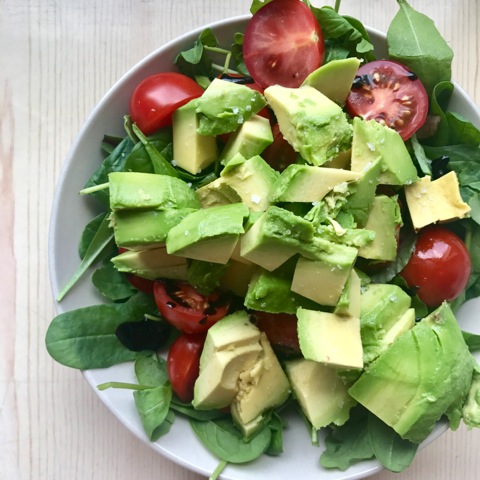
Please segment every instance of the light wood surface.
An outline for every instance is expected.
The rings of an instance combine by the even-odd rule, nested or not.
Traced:
[[[66,155],[85,118],[114,82],[143,57],[167,41],[196,27],[227,17],[248,13],[250,0],[139,0],[135,1],[121,0],[0,0],[0,217],[2,224],[0,239],[0,261],[3,273],[0,289],[1,320],[0,341],[0,480],[109,480],[152,479],[191,480],[201,478],[164,458],[136,438],[114,418],[90,388],[80,373],[54,363],[44,349],[44,334],[55,311],[48,278],[47,238],[50,210],[57,180]],[[479,105],[480,101],[480,2],[476,0],[411,0],[411,5],[432,17],[456,53],[453,76]],[[377,480],[480,479],[480,431],[468,431],[462,426],[456,433],[449,432],[420,452],[409,470],[399,475],[380,473],[373,477]],[[358,17],[366,24],[385,31],[397,8],[395,0],[343,0],[341,11]]]

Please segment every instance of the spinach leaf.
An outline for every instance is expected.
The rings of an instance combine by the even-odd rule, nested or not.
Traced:
[[[137,390],[133,392],[136,407],[143,425],[144,429],[151,441],[155,441],[169,431],[175,417],[173,412],[169,409],[172,396],[172,389],[169,383],[155,388],[142,390]]]
[[[142,293],[138,293],[122,304],[104,304],[80,308],[72,311],[62,313],[55,317],[50,324],[46,333],[46,347],[51,357],[58,362],[63,365],[79,369],[105,368],[120,363],[132,360],[138,355],[124,347],[115,335],[116,328],[121,324],[128,321],[142,321],[145,314],[153,314],[156,310],[155,302],[151,296]]]
[[[266,427],[264,428],[247,442],[244,441],[241,434],[234,426],[230,418],[201,421],[190,419],[190,423],[195,433],[201,442],[215,455],[220,459],[230,463],[243,463],[251,461],[259,457],[266,451],[270,444],[272,434],[270,428]]]
[[[424,175],[432,175],[431,162],[426,155],[424,150],[422,146],[415,135],[413,135],[410,140],[414,156],[420,170]]]
[[[168,382],[168,378],[166,366],[166,361],[162,358],[155,355],[151,355],[149,356],[139,356],[136,360],[134,366],[136,376],[140,384],[147,385],[154,387],[163,386]]]
[[[117,301],[127,299],[136,293],[137,289],[132,286],[124,274],[118,271],[111,262],[107,262],[101,267],[96,270],[95,271],[92,276],[92,283],[103,296],[113,301]]]
[[[202,421],[206,421],[224,417],[227,415],[225,413],[219,410],[197,410],[190,404],[186,404],[179,401],[174,397],[170,406],[171,409],[187,417],[192,418],[196,420]]]
[[[235,67],[238,73],[249,76],[249,72],[245,65],[243,55],[243,46],[244,34],[238,32],[234,34],[233,43],[231,47],[232,56],[233,62],[234,60]]]
[[[102,212],[91,220],[84,228],[79,242],[78,249],[79,258],[83,259],[92,241],[105,219],[108,214],[106,212]]]
[[[465,341],[471,353],[478,352],[480,351],[480,335],[471,333],[470,332],[462,331],[462,334]]]
[[[374,415],[369,414],[368,419],[368,429],[370,440],[373,450],[375,456],[385,468],[393,472],[400,472],[409,467],[414,458],[419,445],[403,439],[391,428]]]
[[[271,431],[271,440],[268,448],[265,453],[272,456],[280,455],[283,451],[283,433],[285,426],[285,424],[283,420],[277,412],[272,412],[271,417],[268,422],[267,426]]]
[[[83,257],[79,265],[71,278],[65,286],[60,292],[57,297],[57,301],[61,301],[64,297],[87,270],[91,265],[101,257],[107,247],[113,243],[114,235],[112,228],[110,226],[109,213],[103,214],[103,218],[88,247],[85,252]]]
[[[429,94],[439,82],[451,80],[451,68],[453,56],[453,52],[441,35],[432,20],[427,16],[415,10],[404,0],[396,0],[400,8],[390,24],[387,33],[387,41],[389,56],[392,60],[396,60],[407,66],[419,77]]]
[[[468,120],[456,113],[452,112],[446,112],[446,118],[449,128],[449,139],[451,144],[464,144],[476,147],[480,147],[480,130]]]

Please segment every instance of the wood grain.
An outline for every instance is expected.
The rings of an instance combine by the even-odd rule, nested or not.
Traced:
[[[45,331],[54,313],[48,275],[48,229],[51,205],[63,162],[76,135],[89,113],[114,82],[143,57],[162,44],[196,27],[227,17],[247,13],[251,2],[244,0],[200,0],[192,1],[138,0],[87,0],[80,2],[61,0],[0,0],[0,217],[2,221],[0,240],[0,260],[4,273],[0,291],[2,319],[0,341],[0,480],[129,480],[133,478],[155,478],[191,480],[203,478],[165,459],[135,438],[115,419],[98,399],[79,372],[55,364],[46,353],[44,342]],[[480,104],[480,30],[479,26],[480,8],[478,0],[447,1],[411,0],[411,5],[432,17],[455,51],[454,76],[476,103]],[[398,475],[383,472],[373,477],[377,480],[398,479],[479,479],[480,431],[468,432],[463,426],[457,433],[449,432],[419,454],[410,470]],[[361,18],[364,23],[385,31],[397,8],[394,0],[343,0],[341,12]]]

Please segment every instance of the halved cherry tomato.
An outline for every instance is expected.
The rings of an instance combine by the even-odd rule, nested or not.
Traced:
[[[245,64],[251,76],[264,88],[273,85],[278,84],[288,87],[299,87],[307,75],[319,67],[323,63],[325,49],[323,35],[319,24],[309,7],[299,0],[272,0],[256,12],[250,20],[245,31],[243,49]]]
[[[262,311],[254,311],[253,316],[259,329],[265,333],[272,347],[279,352],[287,354],[296,354],[300,352],[300,349],[297,330],[297,317],[293,314],[260,312]]]
[[[288,166],[296,162],[297,154],[291,145],[286,141],[281,132],[278,123],[275,123],[272,128],[273,142],[266,148],[262,154],[262,156],[267,163],[273,168],[278,171],[283,171]]]
[[[178,337],[172,345],[169,351],[167,359],[167,374],[170,382],[175,393],[183,403],[189,403],[193,398],[194,386],[195,382],[199,375],[199,365],[200,357],[206,337],[204,332],[199,334],[183,334]]]
[[[144,134],[149,135],[161,128],[171,124],[172,113],[178,108],[189,101],[202,95],[204,90],[192,79],[182,74],[174,72],[165,72],[152,75],[140,82],[134,91],[130,99],[130,116]]]
[[[467,248],[463,241],[455,234],[443,226],[429,226],[420,232],[413,255],[401,273],[409,286],[417,289],[418,297],[427,305],[433,307],[440,305],[444,301],[452,301],[465,289],[471,270],[471,259]]]
[[[154,295],[157,306],[161,315],[170,323],[180,331],[191,334],[204,332],[228,313],[231,300],[230,295],[216,290],[207,297],[198,292],[195,288],[186,282],[170,280],[156,280],[154,283]]]
[[[395,130],[402,136],[403,140],[410,138],[424,123],[428,112],[428,95],[423,85],[416,75],[404,65],[393,61],[385,60],[379,60],[367,63],[359,68],[346,103],[349,113],[354,116],[360,116],[367,120],[375,120]]]

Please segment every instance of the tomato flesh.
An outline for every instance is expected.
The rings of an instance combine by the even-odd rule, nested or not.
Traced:
[[[471,259],[467,248],[462,240],[455,234],[442,226],[429,226],[420,232],[413,255],[401,273],[409,286],[417,289],[418,296],[427,306],[434,307],[439,305],[444,301],[453,301],[465,289],[471,272]]]
[[[352,116],[359,116],[367,120],[375,120],[395,130],[402,136],[403,140],[410,138],[425,122],[428,111],[428,95],[423,85],[413,72],[403,65],[394,61],[384,60],[380,60],[367,63],[359,68],[346,103],[347,109]]]
[[[202,333],[200,334],[183,334],[178,337],[172,345],[169,351],[167,359],[167,374],[173,390],[182,402],[187,403],[192,402],[195,382],[199,375],[199,364],[201,354],[205,340],[206,334]]]
[[[319,24],[309,7],[299,0],[272,0],[256,12],[250,20],[245,31],[243,46],[243,51],[245,64],[250,74],[258,84],[265,88],[277,84],[294,88],[300,86],[308,74],[318,68],[323,62],[325,49],[323,35]]]
[[[300,353],[300,349],[297,330],[297,318],[295,314],[277,313],[271,313],[255,311],[253,315],[259,329],[264,332],[273,348],[280,353],[289,354],[296,354]]]
[[[174,72],[164,72],[149,76],[139,83],[131,96],[129,109],[131,118],[145,135],[149,135],[166,126],[171,125],[172,119],[172,115],[175,110],[189,101],[202,95],[204,90],[192,79],[182,74]]]
[[[155,301],[160,313],[169,323],[182,332],[191,334],[204,332],[227,314],[230,305],[231,299],[229,295],[219,291],[215,291],[207,297],[198,292],[196,289],[186,282],[170,280],[155,280],[153,289]]]
[[[297,157],[297,153],[284,137],[280,130],[278,123],[275,123],[272,127],[273,142],[266,148],[262,154],[262,156],[267,163],[273,168],[278,171],[282,171],[291,164],[296,163]]]

